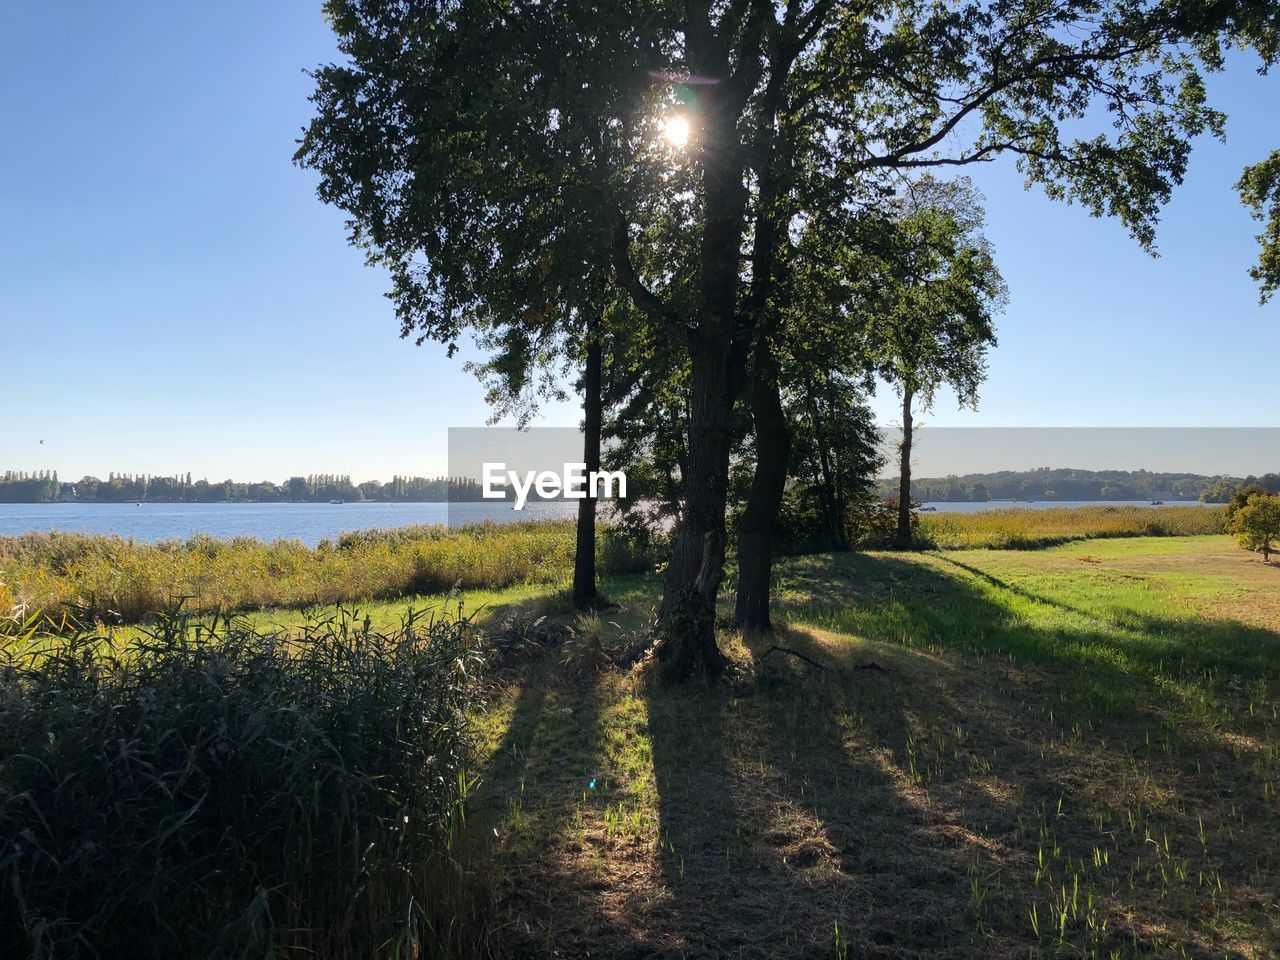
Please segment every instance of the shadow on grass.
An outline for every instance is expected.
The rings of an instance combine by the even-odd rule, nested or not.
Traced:
[[[711,957],[1133,955],[1263,956],[1280,948],[1273,841],[1280,813],[1266,786],[1275,776],[1274,682],[1280,649],[1275,633],[1228,622],[1196,622],[1123,613],[1105,620],[1007,583],[915,559],[855,555],[787,563],[788,614],[805,625],[787,628],[784,641],[832,667],[828,674],[777,656],[763,662],[756,682],[741,689],[655,686],[633,677],[573,685],[544,672],[526,680],[490,777],[501,809],[538,812],[510,831],[504,864],[504,939],[517,955]],[[620,833],[609,829],[607,810],[647,806],[652,817]],[[1046,616],[1030,618],[1001,602],[1002,594],[1045,602]],[[586,795],[581,779],[603,769],[599,795]],[[871,657],[888,671],[853,671]]]
[[[566,682],[557,676],[551,663],[529,666],[529,675],[519,688],[505,729],[490,755],[473,816],[477,833],[491,843],[496,871],[493,913],[496,930],[505,952],[517,955],[549,955],[555,944],[574,928],[573,912],[563,910],[565,894],[589,889],[583,876],[573,876],[581,861],[575,819],[585,798],[596,786],[601,699],[591,682]]]

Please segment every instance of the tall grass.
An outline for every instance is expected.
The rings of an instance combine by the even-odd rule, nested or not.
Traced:
[[[1169,506],[1157,508],[1101,505],[1087,507],[1038,509],[1017,508],[988,510],[971,513],[947,512],[920,515],[919,538],[922,544],[938,549],[1031,549],[1085,539],[1115,537],[1208,535],[1225,533],[1224,508],[1205,506]]]
[[[497,589],[517,584],[560,580],[572,573],[574,530],[572,522],[549,521],[507,525],[486,524],[454,530],[434,525],[350,533],[310,548],[296,541],[264,542],[249,538],[221,540],[207,536],[145,544],[117,537],[64,533],[36,534],[0,539],[0,614],[16,605],[53,623],[70,614],[82,622],[135,622],[184,598],[187,611],[244,610],[396,598],[450,590],[456,585],[466,589]],[[604,575],[651,569],[655,552],[607,526],[601,530],[599,556]]]
[[[105,956],[260,957],[300,954],[324,957],[437,956],[469,950],[466,866],[459,852],[461,806],[469,788],[463,722],[478,661],[467,621],[407,619],[397,633],[380,635],[345,612],[290,633],[259,633],[224,619],[212,628],[169,617],[123,653],[92,634],[56,638],[29,628],[13,631],[0,648],[0,955],[43,957]]]

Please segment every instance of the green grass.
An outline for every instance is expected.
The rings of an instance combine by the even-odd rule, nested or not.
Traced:
[[[564,521],[482,526],[454,530],[433,526],[349,533],[311,548],[295,541],[261,542],[248,537],[222,541],[206,536],[148,544],[116,537],[56,533],[0,538],[0,614],[15,606],[55,624],[69,617],[81,622],[136,623],[179,602],[186,612],[285,611],[335,604],[379,605],[447,592],[455,586],[466,591],[496,591],[512,586],[563,582],[571,575],[574,544],[573,523]],[[1222,533],[1221,508],[1173,507],[1159,509],[1091,507],[1040,511],[1012,509],[968,514],[925,514],[919,520],[922,543],[947,549],[982,547],[1022,548],[1096,537],[1187,535]],[[664,554],[660,543],[636,543],[604,525],[600,540],[600,570],[605,577],[652,570]]]
[[[11,632],[0,648],[0,951],[13,957],[128,956],[214,957],[471,955],[484,934],[475,912],[473,864],[462,828],[464,801],[472,783],[465,719],[480,661],[473,627],[466,620],[417,618],[385,633],[340,612],[285,633],[251,631],[241,622],[194,626],[181,619],[163,621],[122,652],[109,638]]]
[[[1216,506],[1170,506],[1155,508],[1132,506],[1091,506],[1087,507],[1039,509],[1014,508],[987,510],[971,513],[949,512],[920,514],[919,535],[923,544],[940,549],[996,548],[1023,549],[1050,546],[1077,540],[1099,538],[1204,535],[1224,533],[1225,508]]]
[[[490,759],[481,791],[484,829],[496,837],[500,940],[516,952],[608,955],[1124,957],[1272,957],[1280,950],[1280,609],[1280,569],[1262,564],[1222,536],[1092,542],[1028,552],[982,550],[908,555],[884,553],[798,558],[782,563],[781,641],[828,665],[826,673],[779,653],[755,661],[770,641],[724,639],[742,665],[736,682],[719,688],[659,686],[645,673],[572,676],[551,657],[501,686],[477,725]],[[638,628],[655,596],[653,584],[627,592],[610,630],[617,642]]]
[[[662,686],[644,669],[597,672],[590,642],[497,667],[469,714],[480,786],[470,801],[469,834],[485,846],[491,903],[488,944],[509,955],[662,955],[955,957],[1273,957],[1280,948],[1280,566],[1264,564],[1221,534],[1082,540],[1036,550],[981,549],[794,557],[778,564],[776,639],[721,637],[736,664],[730,682],[717,686]],[[416,595],[415,606],[473,615],[492,633],[559,621],[608,646],[631,640],[652,618],[660,587],[651,575],[606,580],[604,590],[619,605],[585,621],[568,610],[561,581]],[[245,616],[256,629],[296,628],[306,614],[268,609]],[[376,629],[395,623],[404,602],[362,603]],[[775,640],[828,666],[824,671],[767,648]],[[115,634],[133,645],[140,633],[132,627]]]

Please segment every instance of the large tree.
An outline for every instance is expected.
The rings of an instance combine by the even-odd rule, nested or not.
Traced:
[[[1151,243],[1157,211],[1185,170],[1191,138],[1221,128],[1221,117],[1206,106],[1198,66],[1215,46],[1187,47],[1185,40],[1212,37],[1238,6],[1122,0],[968,0],[943,6],[922,0],[851,5],[825,0],[687,0],[449,3],[394,0],[332,0],[325,6],[346,60],[316,71],[316,117],[307,131],[298,158],[321,173],[320,195],[349,212],[353,240],[392,273],[394,299],[406,331],[451,343],[469,322],[505,323],[521,313],[575,302],[578,286],[606,260],[613,282],[688,361],[688,428],[682,513],[665,579],[659,656],[674,675],[723,669],[714,631],[715,604],[725,560],[725,513],[733,411],[745,388],[793,223],[807,213],[842,207],[874,182],[917,168],[963,165],[1012,153],[1029,181],[1124,222],[1142,243]],[[688,138],[677,151],[661,136],[666,119],[679,110]]]
[[[737,585],[733,624],[744,630],[769,630],[772,569],[779,516],[789,481],[817,498],[832,548],[847,547],[842,499],[851,466],[863,460],[846,445],[859,435],[860,394],[869,389],[874,360],[867,334],[868,303],[881,301],[866,277],[847,269],[863,243],[878,231],[865,229],[877,198],[871,195],[863,203],[814,212],[792,224],[787,239],[781,244],[772,289],[758,324],[749,372],[750,454],[753,468],[745,504],[738,522]]]

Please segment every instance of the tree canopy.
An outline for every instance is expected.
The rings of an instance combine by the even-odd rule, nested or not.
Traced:
[[[297,159],[320,173],[320,196],[348,212],[352,240],[389,271],[402,333],[455,346],[465,330],[494,335],[574,314],[604,278],[675,351],[688,380],[681,518],[665,580],[662,657],[674,675],[723,666],[714,639],[715,600],[724,570],[727,486],[735,406],[759,370],[769,379],[770,318],[792,275],[786,266],[796,238],[809,220],[851,218],[894,191],[906,172],[959,167],[1011,154],[1029,183],[1123,223],[1142,246],[1152,246],[1159,209],[1184,175],[1193,138],[1222,131],[1223,116],[1207,104],[1202,73],[1220,68],[1228,44],[1247,44],[1273,56],[1274,8],[1260,0],[966,0],[945,6],[922,0],[851,5],[822,0],[776,3],[763,0],[640,0],[405,4],[396,0],[331,0],[325,5],[345,60],[316,70],[315,117],[303,137]],[[674,117],[688,138],[663,136]]]

